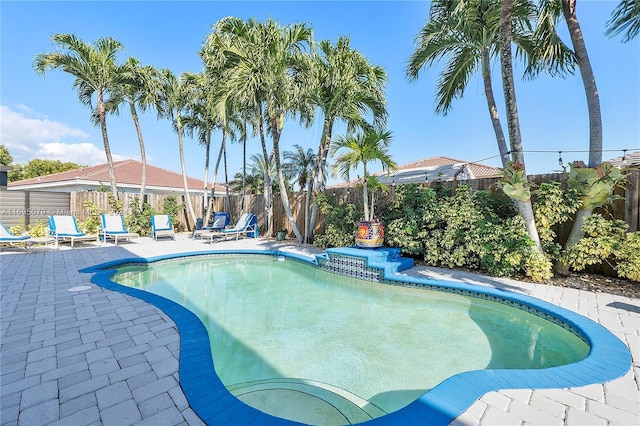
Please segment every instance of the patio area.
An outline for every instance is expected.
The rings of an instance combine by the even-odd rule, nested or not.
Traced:
[[[1,400],[0,425],[139,425],[199,425],[204,424],[190,407],[179,384],[178,369],[180,335],[173,321],[159,309],[138,299],[104,289],[90,282],[91,274],[79,273],[79,269],[127,257],[151,257],[176,253],[224,249],[279,250],[311,256],[321,252],[318,248],[264,239],[230,240],[210,243],[192,239],[190,234],[178,234],[175,241],[141,238],[139,242],[122,242],[118,245],[90,243],[79,244],[72,250],[67,243],[58,248],[39,246],[28,252],[18,249],[0,249],[1,316],[0,389]],[[403,274],[457,280],[526,294],[580,313],[609,329],[630,348],[633,364],[631,370],[622,377],[607,383],[567,389],[507,390],[487,393],[452,423],[460,425],[640,425],[640,299],[484,276],[435,268],[413,267]]]

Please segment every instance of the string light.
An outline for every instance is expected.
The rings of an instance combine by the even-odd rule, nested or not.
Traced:
[[[425,172],[425,181],[428,181],[428,174],[429,173]]]
[[[559,157],[558,162],[560,166],[563,166],[563,160],[561,156],[562,152],[563,151],[558,151]]]
[[[565,150],[561,151],[541,150],[523,150],[522,153],[554,153],[556,152],[560,154],[563,153],[589,153],[591,150]],[[600,150],[600,152],[618,152],[622,151],[623,155],[622,160],[624,161],[626,158],[626,152],[631,151],[640,150],[640,147],[636,148],[618,149],[608,149]],[[488,157],[478,160],[472,161],[469,163],[480,163],[489,160],[497,158],[502,156],[502,154],[492,156]],[[508,151],[504,154],[509,155],[514,151]],[[563,159],[560,156],[559,161]]]

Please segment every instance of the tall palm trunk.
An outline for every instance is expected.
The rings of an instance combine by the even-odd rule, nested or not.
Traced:
[[[574,51],[576,55],[586,95],[589,119],[590,139],[588,167],[592,168],[602,163],[602,122],[599,97],[594,74],[590,62],[580,25],[576,15],[576,10],[577,0],[562,0],[563,12],[568,28]]]
[[[136,108],[134,102],[129,102],[130,109],[132,117],[138,138],[140,149],[141,158],[142,166],[141,172],[140,193],[138,202],[138,206],[141,212],[144,202],[144,197],[146,189],[146,152],[144,144],[143,137]]]
[[[602,164],[602,121],[599,97],[594,75],[576,12],[577,0],[562,0],[563,13],[567,24],[574,51],[576,55],[586,96],[589,121],[590,138],[588,167],[592,168]],[[564,249],[569,249],[578,243],[584,235],[582,228],[585,222],[593,213],[593,208],[581,208],[577,213]],[[556,266],[556,271],[562,275],[568,275],[570,267],[560,261]]]
[[[97,104],[98,116],[101,129],[105,153],[107,160],[109,172],[110,184],[112,194],[117,200],[117,186],[114,166],[108,136],[106,122],[106,112],[104,103],[102,90],[97,90]]]
[[[243,162],[242,185],[242,192],[241,211],[245,211],[246,189],[246,153],[247,155],[246,148],[246,137],[243,137],[242,143],[243,145]]]
[[[265,165],[263,173],[264,185],[263,194],[264,192],[266,234],[268,236],[273,236],[274,232],[273,203],[273,195],[270,172],[270,162],[271,164],[269,153],[267,152],[263,120],[261,118],[259,124],[259,129],[261,144]],[[260,117],[262,117],[262,108],[260,108]]]
[[[314,196],[323,189],[324,175],[328,153],[331,141],[334,119],[326,116],[323,125],[322,139],[318,151],[312,172],[311,179],[314,185],[313,192]],[[314,203],[311,213],[311,217],[307,219],[305,230],[305,242],[311,242],[313,237],[313,232],[317,219],[318,207],[316,203]],[[310,197],[307,204],[310,205]]]
[[[209,203],[208,182],[208,178],[210,163],[210,151],[211,133],[209,130],[206,135],[205,152],[205,163],[204,176],[203,199],[203,212],[205,215],[203,226],[207,226],[208,221]]]
[[[277,119],[273,119],[272,122],[273,146],[276,169],[280,190],[281,200],[290,224],[299,244],[303,242],[303,238],[298,228],[293,215],[288,196],[288,194],[281,165],[280,156],[279,143],[281,131],[277,123]]]
[[[369,222],[372,218],[370,216],[369,212],[368,189],[368,184],[367,180],[368,175],[367,171],[366,162],[363,166],[363,188],[364,216],[364,220]]]
[[[513,155],[513,160],[525,165],[519,122],[512,63],[511,41],[513,0],[503,0],[501,8],[499,42],[500,40],[500,53],[503,89],[504,93],[510,144]],[[523,201],[514,200],[515,206],[524,219],[526,228],[528,234],[535,244],[535,250],[539,253],[543,253],[534,218],[531,200]]]
[[[227,158],[226,143],[226,132],[222,142],[223,148],[223,162],[225,181],[225,188],[226,192],[225,199],[226,210],[229,211],[231,208],[230,193],[229,189],[228,168]]]
[[[220,148],[214,169],[212,183],[212,192],[211,203],[209,203],[208,210],[206,216],[206,223],[208,224],[212,217],[213,213],[213,205],[214,199],[215,189],[217,182],[217,177],[219,166],[222,156],[225,144],[226,132],[223,130],[221,143]]]
[[[482,61],[482,73],[484,84],[484,89],[490,116],[492,123],[498,146],[501,160],[503,167],[507,167],[509,160],[510,160],[505,136],[499,117],[492,86],[490,64],[490,53],[488,48],[485,48],[483,52]]]
[[[187,178],[184,158],[182,130],[182,126],[181,121],[179,116],[176,121],[176,127],[178,136],[179,148],[179,154],[182,174],[183,184],[185,195],[188,212],[193,223],[195,224],[196,220],[196,216],[191,202],[189,191]]]

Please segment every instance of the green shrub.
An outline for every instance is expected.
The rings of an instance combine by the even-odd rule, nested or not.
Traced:
[[[141,236],[151,236],[151,217],[157,213],[146,201],[140,209],[139,204],[139,197],[134,197],[130,203],[129,208],[131,212],[125,219],[125,222],[130,232],[138,233]]]
[[[122,214],[123,205],[123,201],[118,200],[112,193],[108,193],[108,199],[109,213],[116,214]]]
[[[98,234],[101,224],[100,214],[104,213],[102,209],[90,200],[85,200],[83,204],[86,211],[88,213],[84,221],[81,221],[78,225],[79,229],[84,232],[88,234]]]
[[[510,202],[504,198],[495,199],[486,191],[472,192],[469,186],[461,185],[454,192],[421,187],[414,184],[400,186],[397,191],[394,206],[388,214],[387,243],[392,246],[399,247],[407,254],[423,256],[426,264],[451,268],[461,267],[479,269],[497,276],[511,276],[523,272],[531,255],[532,242],[526,232],[522,218],[517,215]]]
[[[557,233],[558,225],[569,221],[582,205],[579,198],[577,191],[573,189],[564,190],[559,182],[551,182],[542,183],[536,192],[537,197],[533,207],[535,220],[542,246],[545,252],[553,262],[559,260],[562,251],[562,247],[557,240]]]
[[[46,237],[49,233],[48,223],[43,220],[38,219],[35,224],[30,226],[28,230],[28,234],[32,237],[36,238],[41,237]]]
[[[625,240],[621,245],[617,253],[616,259],[617,263],[615,268],[618,275],[632,280],[640,282],[640,230],[632,233],[627,233]]]
[[[623,220],[608,220],[599,214],[592,214],[585,222],[583,226],[584,236],[577,244],[565,252],[563,260],[576,271],[584,270],[589,265],[607,263],[616,271],[618,276],[640,281],[640,232],[627,233],[628,226]]]
[[[24,218],[21,217],[19,220],[19,224],[17,225],[12,226],[9,228],[9,232],[16,236],[20,236],[24,235],[28,232],[27,231],[24,225]]]
[[[360,211],[355,205],[348,203],[339,205],[334,197],[328,197],[320,193],[316,199],[316,202],[325,219],[325,233],[315,236],[313,244],[318,247],[323,248],[346,246],[353,246],[355,241],[356,223],[360,215]]]
[[[168,214],[177,232],[182,232],[186,230],[184,225],[178,221],[178,213],[184,211],[184,204],[178,204],[175,196],[171,195],[166,197],[164,201],[162,214]]]

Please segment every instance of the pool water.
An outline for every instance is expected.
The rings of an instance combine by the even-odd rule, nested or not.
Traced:
[[[447,378],[464,371],[484,369],[540,369],[577,362],[587,356],[590,348],[582,339],[560,326],[533,314],[507,305],[478,298],[418,288],[387,285],[358,280],[322,271],[292,260],[281,261],[271,256],[223,255],[205,258],[180,259],[120,268],[113,281],[160,295],[179,303],[197,315],[208,330],[215,369],[225,386],[242,401],[270,414],[311,424],[341,424],[374,418],[404,407]]]

